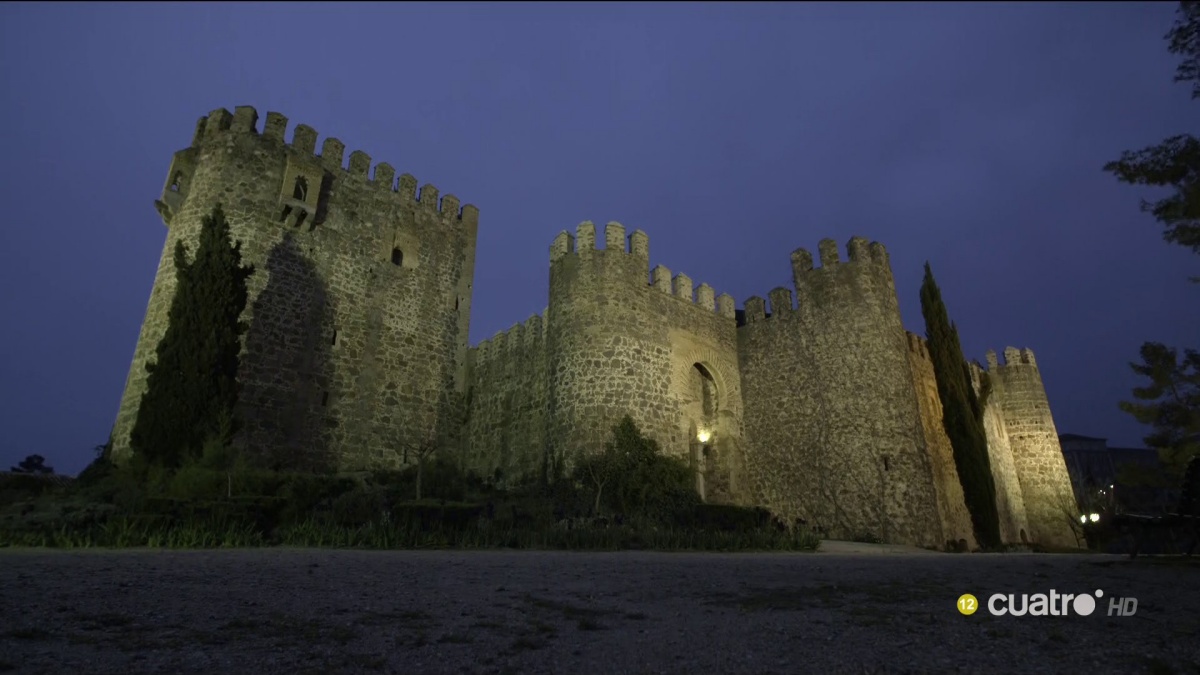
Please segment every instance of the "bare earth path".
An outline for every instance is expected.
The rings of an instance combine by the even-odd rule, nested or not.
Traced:
[[[564,673],[677,673],[704,674],[966,672],[1200,673],[1200,564],[1179,559],[1141,560],[1089,555],[950,555],[908,549],[830,542],[817,554],[733,554],[518,552],[498,551],[341,551],[298,549],[190,551],[96,551],[0,550],[0,671],[27,673]],[[1092,616],[992,617],[986,608],[968,617],[957,613],[954,601],[965,592],[985,602],[992,593],[1047,593],[1052,588],[1062,593],[1106,592]],[[1112,595],[1138,598],[1134,617],[1106,616]]]

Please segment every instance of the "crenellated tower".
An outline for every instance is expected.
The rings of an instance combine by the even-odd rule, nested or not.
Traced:
[[[696,284],[691,277],[657,264],[651,272],[649,238],[640,229],[628,234],[622,224],[610,221],[603,229],[602,248],[595,224],[583,221],[572,234],[562,231],[550,247],[550,301],[543,320],[545,385],[529,385],[524,391],[545,391],[545,431],[542,451],[545,464],[555,470],[568,470],[580,456],[602,450],[615,424],[627,413],[668,454],[687,460],[696,472],[698,490],[712,501],[738,501],[742,430],[741,382],[736,359],[736,326],[734,300],[706,283]],[[472,380],[478,392],[508,389],[513,401],[528,401],[529,396],[482,374]],[[502,417],[495,404],[476,428],[494,429]],[[495,443],[495,431],[471,437],[483,443]],[[482,363],[491,361],[481,350],[477,355]],[[535,372],[538,367],[527,364],[522,371]]]
[[[757,500],[779,513],[803,519],[838,537],[864,536],[923,545],[943,545],[941,521],[908,358],[908,348],[888,256],[883,246],[855,236],[847,245],[848,261],[841,261],[837,244],[829,239],[819,242],[820,267],[815,267],[811,252],[800,248],[790,256],[797,301],[793,306],[791,291],[781,287],[770,292],[770,314],[763,299],[754,297],[745,302],[745,325],[739,329],[739,355],[750,444],[747,461]]]
[[[986,356],[988,364],[987,372],[992,389],[988,406],[995,407],[1002,421],[1019,485],[1032,541],[1042,544],[1072,547],[1078,545],[1069,522],[1079,513],[1042,378],[1032,350],[1007,347],[1004,351],[1004,362],[1000,363],[995,352],[989,351]]]
[[[550,250],[550,282],[546,337],[549,377],[548,426],[553,462],[569,468],[577,456],[598,452],[623,414],[633,414],[643,431],[658,439],[669,428],[672,411],[667,404],[670,358],[666,336],[646,307],[649,249],[647,236],[639,231],[630,235],[633,245],[628,247],[624,226],[613,221],[604,228],[604,248],[597,247],[596,226],[590,221],[578,225],[574,236],[564,231],[555,238]]]
[[[354,150],[344,165],[345,145],[335,138],[325,139],[317,155],[317,130],[298,124],[286,142],[287,118],[270,111],[259,132],[257,111],[245,105],[231,113],[221,108],[199,120],[191,145],[175,154],[156,208],[169,229],[114,430],[114,451],[118,459],[129,452],[129,436],[145,386],[146,369],[164,332],[176,282],[172,250],[182,241],[193,255],[202,220],[220,202],[246,262],[255,265],[245,317],[250,326],[242,348],[240,412],[245,425],[238,441],[268,463],[356,468],[397,466],[405,461],[406,447],[423,440],[455,437],[464,393],[478,210],[428,184],[417,191],[417,179],[381,162],[371,172],[371,157]]]

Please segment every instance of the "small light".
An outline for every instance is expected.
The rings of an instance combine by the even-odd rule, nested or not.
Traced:
[[[1097,513],[1094,513],[1090,514],[1089,518],[1092,523],[1095,523],[1099,521],[1100,517],[1101,516]]]
[[[1080,522],[1084,524],[1086,524],[1088,519],[1086,515],[1081,515],[1080,518]]]
[[[697,437],[700,443],[707,443],[711,436],[708,431],[700,431]]]

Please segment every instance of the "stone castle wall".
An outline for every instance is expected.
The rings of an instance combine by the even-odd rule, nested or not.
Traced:
[[[793,280],[799,302],[793,307],[791,292],[781,287],[770,292],[771,316],[766,317],[762,298],[752,298],[746,302],[746,326],[739,332],[739,354],[746,408],[747,466],[758,501],[788,517],[799,517],[837,537],[873,536],[885,541],[941,546],[944,542],[933,481],[890,265],[884,246],[855,237],[848,244],[849,261],[841,262],[836,242],[824,239],[819,246],[821,268],[814,268],[811,254],[801,248],[792,254]]]
[[[478,210],[426,185],[417,195],[415,178],[404,174],[396,184],[393,168],[380,163],[370,176],[371,158],[357,150],[343,169],[343,144],[335,138],[325,139],[320,155],[315,155],[316,131],[302,124],[295,128],[290,145],[284,141],[287,118],[270,112],[259,134],[255,109],[241,106],[232,115],[221,108],[200,121],[191,147],[176,154],[158,208],[168,226],[168,236],[114,430],[114,450],[118,457],[128,452],[129,435],[145,385],[145,367],[163,334],[176,282],[171,253],[177,240],[185,243],[193,255],[202,219],[222,203],[234,240],[241,242],[243,261],[257,268],[250,280],[241,373],[243,389],[239,403],[244,429],[237,441],[271,462],[341,467],[400,465],[410,443],[453,435],[465,363]]]
[[[994,402],[1003,421],[1010,446],[1015,470],[1019,480],[1032,541],[1047,545],[1070,546],[1077,545],[1069,522],[1079,512],[1041,376],[1032,350],[1009,347],[1004,350],[1004,363],[1000,365],[994,352],[988,352],[988,374],[992,383]]]
[[[974,549],[977,544],[969,512],[965,504],[963,490],[954,458],[952,445],[943,425],[943,410],[934,369],[925,339],[908,332],[909,359],[919,404],[921,423],[929,455],[942,525],[942,535],[945,540],[955,542],[965,541],[968,549]]]
[[[563,231],[551,246],[549,305],[543,318],[495,336],[474,350],[472,417],[469,428],[468,464],[485,477],[497,469],[516,480],[525,479],[544,465],[566,472],[578,457],[602,450],[614,427],[626,413],[668,454],[695,463],[704,477],[702,490],[734,501],[734,483],[738,469],[741,411],[740,378],[737,370],[734,301],[728,294],[717,298],[706,283],[694,289],[690,278],[659,266],[649,270],[649,239],[642,231],[627,234],[618,222],[605,226],[603,248],[598,245],[595,226],[587,221],[579,225],[574,236]],[[512,431],[513,411],[542,406],[520,422],[529,435]],[[702,431],[709,433],[707,452],[701,452],[696,438]],[[514,333],[522,332],[521,349],[511,348]],[[709,382],[709,409],[705,410],[705,381]],[[537,325],[538,339],[531,339],[531,326]]]
[[[392,468],[416,462],[415,448],[430,441],[455,451],[464,468],[508,486],[569,470],[580,456],[601,451],[615,424],[627,413],[669,455],[686,459],[696,470],[697,488],[709,501],[764,505],[786,519],[801,518],[835,536],[939,546],[949,540],[972,539],[924,343],[904,331],[888,256],[882,245],[852,237],[845,262],[833,240],[820,242],[820,268],[803,248],[792,253],[793,289],[775,288],[764,298],[749,298],[739,322],[733,298],[660,265],[651,270],[648,235],[610,222],[599,235],[590,221],[557,236],[551,245],[547,310],[471,349],[467,345],[479,210],[405,176],[357,151],[343,167],[344,144],[330,137],[316,155],[317,131],[300,124],[285,144],[286,118],[269,112],[260,134],[254,109],[242,107],[201,118],[191,147],[176,153],[157,207],[169,230],[114,431],[115,457],[128,456],[130,432],[175,288],[172,249],[178,240],[193,249],[204,217],[221,202],[246,263],[253,264],[238,404],[245,426],[237,442],[272,463],[341,469]],[[1058,502],[1071,489],[1033,356],[1017,354],[988,372],[997,385],[985,417],[1005,540],[1065,541]]]
[[[1029,527],[1022,488],[1014,459],[1002,410],[997,404],[994,389],[984,402],[983,423],[989,456],[989,462],[995,485],[997,509],[1000,523],[1001,540],[1008,543],[1028,543],[1029,539]],[[972,377],[972,384],[977,396],[982,395],[984,371],[974,362],[969,367]]]
[[[468,383],[470,394],[463,458],[465,468],[500,485],[519,484],[541,477],[546,459],[548,392],[547,362],[543,316],[538,315],[501,333],[470,350]]]

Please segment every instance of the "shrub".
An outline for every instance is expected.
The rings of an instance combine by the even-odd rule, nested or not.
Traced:
[[[759,507],[744,507],[732,505],[712,504],[695,504],[691,509],[679,511],[674,521],[677,527],[713,532],[750,532],[774,528],[772,514],[766,509]]]
[[[381,515],[385,511],[382,491],[376,488],[366,488],[360,487],[344,493],[333,499],[330,515],[334,523],[344,526],[356,527],[372,521],[381,519]]]
[[[701,503],[694,486],[694,470],[684,460],[661,455],[657,442],[642,435],[631,417],[627,415],[614,427],[612,439],[608,442],[602,455],[585,458],[573,476],[574,480],[598,492],[601,504],[618,514],[670,523],[681,514]]]

